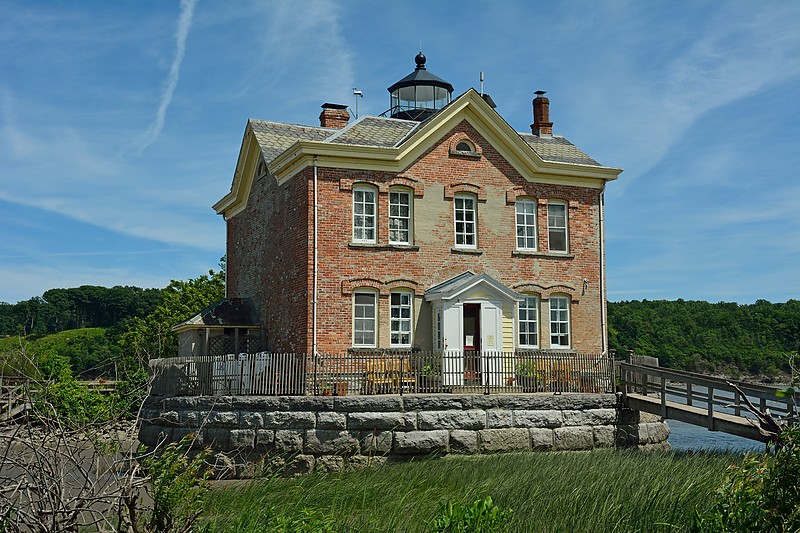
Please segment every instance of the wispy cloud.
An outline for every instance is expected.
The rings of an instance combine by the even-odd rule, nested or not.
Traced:
[[[146,131],[141,134],[134,142],[132,147],[138,155],[157,140],[163,129],[165,122],[166,113],[172,101],[173,95],[179,81],[181,64],[184,58],[187,38],[191,28],[193,15],[197,0],[181,0],[179,17],[175,35],[176,41],[175,54],[168,73],[155,119]]]

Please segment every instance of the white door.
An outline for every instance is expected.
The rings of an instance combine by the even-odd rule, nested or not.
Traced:
[[[459,386],[463,385],[463,379],[464,367],[462,353],[463,348],[462,341],[462,325],[461,321],[462,305],[458,303],[445,304],[443,311],[443,326],[444,336],[443,341],[444,345],[442,366],[443,376],[443,386]]]
[[[482,371],[482,384],[495,386],[502,385],[502,349],[503,345],[502,330],[502,304],[498,302],[481,302],[481,332],[482,340],[481,345]]]

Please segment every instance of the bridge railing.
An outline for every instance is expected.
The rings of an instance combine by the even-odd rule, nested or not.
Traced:
[[[695,373],[632,363],[621,362],[618,364],[620,384],[624,398],[628,393],[649,394],[655,393],[660,395],[662,414],[666,417],[667,401],[679,401],[690,407],[701,407],[707,410],[709,419],[713,418],[715,407],[723,409],[736,416],[748,416],[745,397],[757,408],[762,411],[769,410],[774,417],[789,424],[797,423],[797,408],[800,403],[800,392],[780,399],[776,393],[778,388],[711,377]]]

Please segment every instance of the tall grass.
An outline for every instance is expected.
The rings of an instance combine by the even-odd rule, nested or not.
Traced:
[[[305,509],[320,513],[332,521],[335,531],[360,532],[422,532],[436,515],[440,502],[451,500],[469,504],[490,495],[499,507],[513,509],[510,532],[636,532],[685,530],[692,521],[695,510],[706,511],[715,487],[719,484],[727,467],[741,459],[735,455],[698,453],[668,453],[598,450],[593,452],[506,454],[493,456],[451,457],[397,464],[337,474],[318,474],[292,479],[273,478],[214,490],[206,508],[206,530],[217,532],[249,532],[270,531],[270,509],[278,516],[297,517]]]

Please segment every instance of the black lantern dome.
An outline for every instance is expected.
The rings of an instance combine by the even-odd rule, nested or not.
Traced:
[[[416,67],[414,71],[388,88],[391,99],[389,114],[393,118],[421,121],[426,119],[450,102],[453,89],[451,84],[427,71],[425,66],[426,58],[421,52],[415,57]]]

